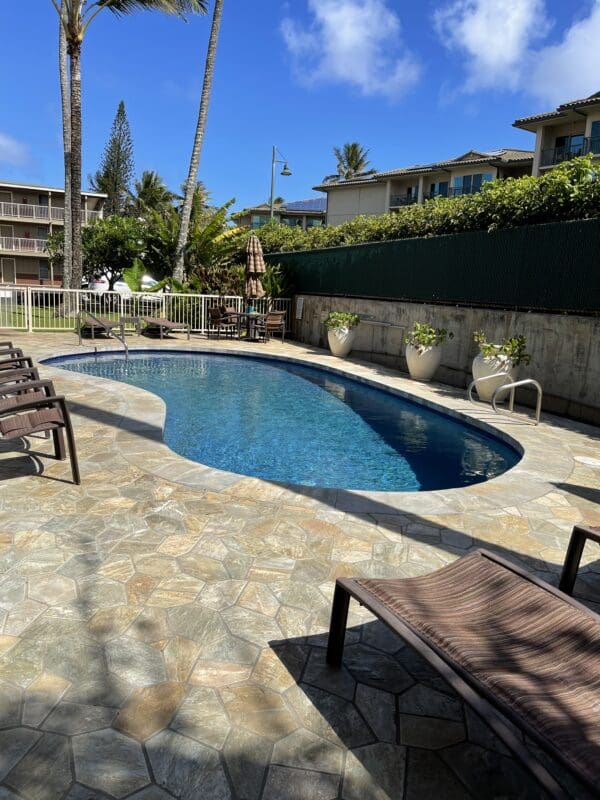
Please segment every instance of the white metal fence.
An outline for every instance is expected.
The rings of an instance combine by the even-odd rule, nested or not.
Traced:
[[[244,299],[239,296],[229,296],[190,294],[131,293],[107,292],[99,293],[86,290],[65,290],[58,288],[6,285],[0,284],[0,328],[30,331],[72,331],[76,329],[78,312],[88,312],[96,316],[117,320],[126,319],[126,329],[134,330],[136,318],[153,317],[168,319],[173,322],[190,324],[192,332],[207,333],[209,321],[209,308],[216,306],[230,306],[239,311],[244,311]],[[264,313],[268,310],[285,311],[287,328],[290,324],[291,299],[287,298],[265,299],[252,302],[257,311]]]

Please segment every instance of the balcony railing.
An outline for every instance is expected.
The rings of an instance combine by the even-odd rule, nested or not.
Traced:
[[[58,207],[50,207],[37,204],[21,204],[6,202],[0,202],[0,218],[8,218],[15,219],[48,222],[64,222],[64,208]],[[82,217],[85,222],[90,222],[96,220],[101,216],[101,212],[97,211],[82,211]]]
[[[600,155],[600,137],[586,137],[582,141],[560,147],[545,149],[541,151],[541,157],[540,166],[545,167],[555,165],[571,159],[591,153]]]
[[[43,239],[20,238],[10,237],[0,237],[0,250],[5,251],[25,253],[45,253],[47,246],[47,240]]]
[[[390,197],[390,207],[396,207],[409,205],[414,204],[418,202],[418,198],[416,196],[398,195],[394,195]]]
[[[447,198],[448,196],[449,189],[443,192],[434,192],[424,193],[423,198],[425,200],[429,200],[441,197]]]

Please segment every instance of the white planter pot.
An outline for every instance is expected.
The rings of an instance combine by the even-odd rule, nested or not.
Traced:
[[[420,381],[431,381],[432,378],[440,364],[442,355],[442,346],[438,345],[422,348],[418,348],[408,343],[405,350],[408,368],[411,378]]]
[[[512,361],[508,356],[504,355],[488,356],[484,357],[481,352],[474,358],[472,366],[473,379],[487,378],[475,386],[480,400],[487,402],[491,402],[493,394],[498,387],[516,380],[518,373],[518,367],[513,366]],[[498,373],[508,373],[508,376],[502,375],[496,378],[492,377]]]
[[[348,356],[352,349],[356,336],[356,328],[336,328],[328,330],[328,341],[330,349],[333,355],[342,358]]]

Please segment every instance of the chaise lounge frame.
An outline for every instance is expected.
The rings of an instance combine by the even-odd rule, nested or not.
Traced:
[[[188,341],[190,340],[191,326],[187,323],[176,323],[164,318],[141,317],[146,326],[142,332],[145,335],[154,335],[159,334],[161,340],[173,332],[186,332]]]
[[[327,663],[333,667],[341,667],[350,598],[354,598],[383,622],[423,658],[485,722],[546,791],[556,800],[567,800],[571,797],[501,717],[499,712],[564,766],[572,774],[596,795],[598,787],[591,783],[588,776],[577,771],[561,750],[553,745],[508,704],[504,703],[484,684],[479,682],[444,650],[426,639],[422,633],[391,610],[355,579],[339,578],[336,583],[333,601],[327,651]],[[501,566],[534,585],[543,589],[578,611],[595,619],[600,619],[594,612],[549,584],[539,579],[507,560],[486,550],[481,549],[473,552]],[[447,566],[438,571],[443,573]]]

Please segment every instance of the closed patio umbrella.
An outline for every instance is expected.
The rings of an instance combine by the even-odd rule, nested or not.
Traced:
[[[245,294],[248,299],[259,299],[265,296],[265,292],[260,279],[260,275],[264,274],[266,270],[262,248],[260,241],[257,236],[253,234],[248,239],[246,251],[246,279]]]

